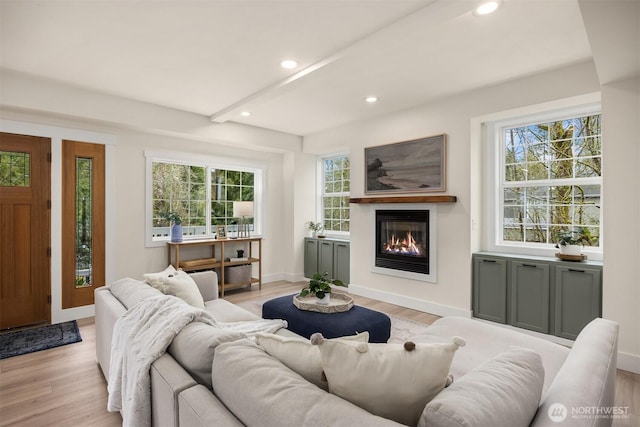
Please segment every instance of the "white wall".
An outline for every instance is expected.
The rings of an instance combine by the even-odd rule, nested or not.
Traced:
[[[482,177],[479,129],[471,128],[471,123],[479,124],[473,119],[494,113],[601,91],[594,63],[588,62],[504,84],[463,94],[443,101],[356,123],[305,137],[302,151],[317,154],[331,151],[342,144],[348,144],[351,157],[352,197],[364,196],[364,147],[379,145],[443,133],[447,134],[447,194],[458,196],[458,203],[438,205],[438,283],[432,284],[371,273],[370,253],[373,242],[370,205],[351,205],[351,286],[357,292],[413,308],[422,308],[435,313],[469,315],[471,307],[471,253],[481,248],[479,231],[470,229],[472,222],[482,225],[483,199],[479,183]],[[640,160],[638,156],[638,93],[632,82],[602,88],[603,128],[605,134],[605,221],[604,316],[621,323],[620,343],[621,365],[626,369],[638,371],[640,328],[637,308],[639,303],[638,243],[640,238],[637,222],[628,216],[631,211],[637,220],[639,193],[637,185]]]

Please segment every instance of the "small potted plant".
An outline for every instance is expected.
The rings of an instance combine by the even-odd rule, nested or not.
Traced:
[[[328,279],[328,273],[321,274],[316,272],[310,281],[308,286],[302,289],[299,295],[301,297],[305,297],[309,295],[315,295],[317,304],[326,305],[330,304],[331,285],[340,286],[346,286],[343,282],[337,279]]]
[[[181,224],[182,220],[180,216],[177,212],[167,212],[163,215],[166,220],[170,222],[171,226],[170,237],[171,242],[175,242],[177,243],[183,241],[183,237]]]
[[[557,233],[557,239],[556,248],[560,249],[560,254],[565,255],[580,256],[583,246],[592,246],[591,238],[585,230],[580,228],[576,230],[566,231]]]
[[[312,232],[313,237],[324,237],[321,235],[324,229],[324,228],[323,224],[319,222],[318,222],[311,221],[307,222],[308,227]]]

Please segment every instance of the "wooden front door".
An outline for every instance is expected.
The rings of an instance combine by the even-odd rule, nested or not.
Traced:
[[[46,138],[4,133],[0,133],[0,329],[50,322],[50,187],[50,162],[51,140]]]

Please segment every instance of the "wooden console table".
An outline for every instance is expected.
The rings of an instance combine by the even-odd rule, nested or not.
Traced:
[[[216,268],[220,270],[219,278],[220,292],[221,296],[224,297],[225,289],[235,288],[250,285],[258,282],[260,290],[262,283],[262,247],[261,249],[262,238],[256,237],[253,238],[194,240],[179,242],[168,242],[168,262],[176,268],[180,268],[186,271],[208,270]],[[252,264],[258,263],[258,277],[250,277],[249,281],[245,281],[234,283],[227,283],[225,279],[225,267],[229,267]],[[232,258],[225,254],[225,245],[236,245],[243,242],[248,248],[248,258],[240,260],[225,261],[226,258]],[[211,256],[204,258],[181,260],[181,249],[197,247],[211,246]],[[253,243],[257,243],[258,250],[256,254],[253,250]]]

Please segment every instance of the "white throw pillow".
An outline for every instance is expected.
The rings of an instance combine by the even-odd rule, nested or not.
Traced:
[[[205,308],[204,301],[196,283],[188,274],[181,270],[178,270],[172,277],[168,277],[165,281],[167,287],[164,293],[168,295],[173,295],[182,299],[189,304],[195,307],[203,309]]]
[[[328,381],[330,392],[339,396],[365,409],[371,413],[407,425],[416,425],[427,403],[444,389],[452,360],[456,350],[465,343],[463,339],[455,336],[450,344],[437,343],[371,344],[340,340],[326,340],[319,334],[314,334],[311,338],[312,343],[317,344],[320,350],[322,366]]]
[[[202,296],[196,283],[188,274],[181,270],[176,270],[173,266],[169,265],[166,269],[161,272],[144,274],[145,281],[151,286],[159,290],[167,295],[172,295],[180,298],[192,306],[203,309],[205,308],[204,301]]]
[[[439,394],[427,404],[417,426],[424,427],[435,427],[488,426],[499,427],[526,426],[530,424],[538,409],[544,381],[544,369],[540,355],[532,350],[519,347],[510,347],[509,349],[457,379],[454,383]]]
[[[143,275],[146,282],[151,286],[159,290],[164,293],[167,286],[165,282],[167,279],[174,276],[177,270],[170,264],[166,269],[160,272],[154,273],[147,273]]]
[[[261,333],[256,335],[256,342],[270,355],[279,360],[290,369],[300,375],[308,381],[325,390],[328,390],[328,384],[322,374],[323,370],[320,357],[320,352],[317,346],[312,345],[309,340],[301,338],[284,337],[279,335],[273,334]],[[369,341],[369,332],[364,332],[356,335],[337,338],[332,340],[348,340],[365,343]]]

